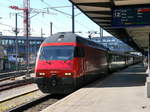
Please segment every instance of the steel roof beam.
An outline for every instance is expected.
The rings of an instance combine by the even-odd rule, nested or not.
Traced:
[[[97,24],[111,24],[111,22],[97,22]]]
[[[86,13],[99,14],[107,15],[111,15],[111,11],[83,11]]]
[[[105,27],[111,27],[111,25],[109,24],[103,24],[99,26],[103,27],[107,26]]]
[[[92,3],[75,3],[75,5],[89,6],[99,7],[103,7],[110,8],[112,6],[112,2],[102,2],[96,3],[90,2]]]
[[[95,19],[108,20],[112,20],[112,17],[91,17],[91,19]]]

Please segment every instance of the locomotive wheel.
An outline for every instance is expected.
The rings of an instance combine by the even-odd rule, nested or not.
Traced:
[[[38,88],[44,93],[50,93],[48,87],[44,85],[38,84],[37,83]]]

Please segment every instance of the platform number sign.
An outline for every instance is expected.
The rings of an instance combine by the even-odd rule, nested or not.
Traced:
[[[136,27],[143,26],[147,25],[150,26],[150,6],[142,7],[135,7],[131,6],[129,7],[120,7],[114,8],[112,12],[113,12],[112,15],[113,19],[112,20],[112,26],[115,27]]]
[[[114,17],[119,18],[121,17],[121,13],[120,10],[116,10],[114,13]]]

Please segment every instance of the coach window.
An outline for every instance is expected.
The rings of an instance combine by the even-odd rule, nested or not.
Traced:
[[[32,45],[32,41],[28,42],[31,44],[29,45]]]
[[[5,45],[5,39],[2,40],[2,45]]]
[[[38,43],[36,40],[35,42],[36,46]]]
[[[33,45],[36,45],[36,41],[33,41]]]
[[[9,45],[12,45],[12,40],[10,38],[9,43]]]
[[[26,41],[22,40],[22,44],[26,43],[24,42]]]
[[[11,41],[11,45],[13,45],[15,43],[13,39]]]
[[[8,39],[6,39],[5,42],[6,45],[8,45]]]
[[[2,43],[2,45],[5,45],[5,40],[3,38]]]
[[[30,45],[32,45],[32,41],[30,40],[29,44],[30,42]]]
[[[15,44],[15,40],[12,40],[13,46]]]
[[[39,41],[37,41],[38,46],[41,42]]]
[[[21,44],[21,40],[18,40],[18,44]]]

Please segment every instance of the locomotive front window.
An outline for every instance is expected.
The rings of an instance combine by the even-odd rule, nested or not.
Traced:
[[[40,54],[39,59],[42,60],[69,60],[73,59],[74,47],[72,46],[44,46],[46,47],[42,47],[40,51]]]

